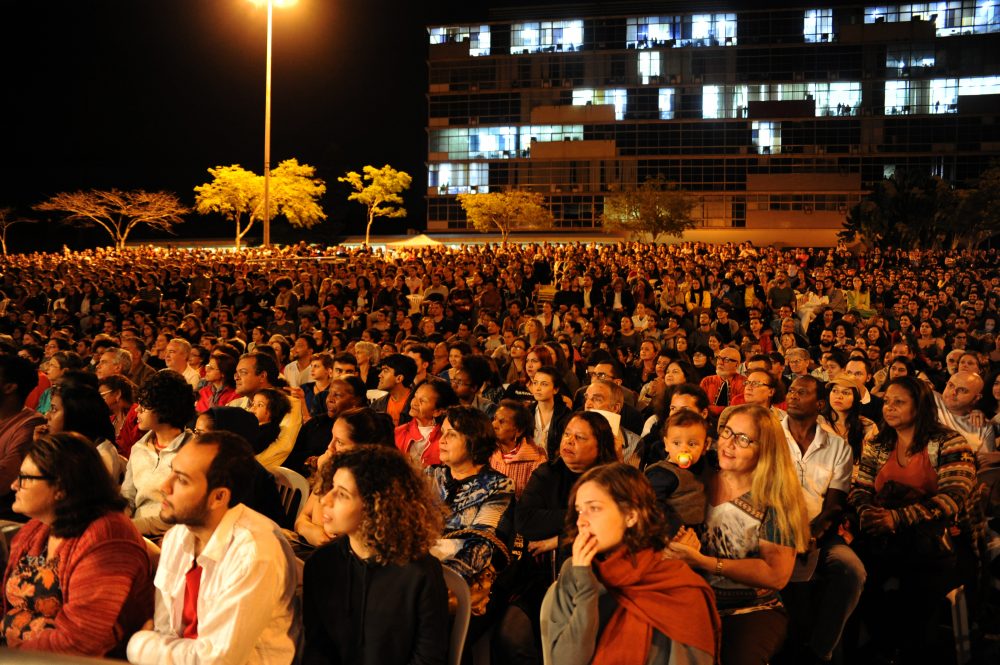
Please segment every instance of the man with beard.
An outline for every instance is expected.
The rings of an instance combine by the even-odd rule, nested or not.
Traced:
[[[184,445],[173,459],[172,470],[162,487],[164,497],[159,519],[174,526],[165,537],[155,580],[156,600],[154,618],[128,641],[127,657],[135,664],[194,663],[223,659],[232,663],[265,662],[283,664],[292,662],[300,624],[293,599],[300,576],[291,547],[274,523],[240,503],[252,482],[254,465],[253,452],[242,438],[227,432],[207,432]]]

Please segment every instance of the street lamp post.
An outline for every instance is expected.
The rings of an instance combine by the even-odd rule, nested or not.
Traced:
[[[271,87],[272,55],[273,5],[286,6],[294,4],[297,0],[252,0],[257,6],[266,2],[267,10],[266,59],[265,92],[264,160],[264,205],[263,228],[263,246],[270,246],[271,242],[270,231],[270,163]]]
[[[273,0],[267,0],[267,21],[266,54],[265,97],[264,176],[264,207],[263,230],[263,243],[265,247],[270,247],[271,243],[270,230],[270,208],[269,204],[270,174],[271,94],[272,48],[272,30]]]

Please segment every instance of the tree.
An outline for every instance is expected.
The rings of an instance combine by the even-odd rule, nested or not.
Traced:
[[[397,170],[388,165],[378,168],[366,164],[363,168],[364,175],[352,171],[337,179],[351,186],[354,191],[348,196],[348,200],[357,201],[367,208],[367,221],[365,239],[365,247],[369,244],[371,227],[375,217],[401,218],[407,215],[400,193],[409,188],[413,178],[406,172]]]
[[[648,179],[635,189],[617,192],[605,196],[602,223],[605,228],[624,231],[641,236],[646,234],[654,242],[662,235],[681,237],[684,231],[695,227],[696,223],[690,214],[696,203],[695,198],[672,183],[667,182],[662,176]]]
[[[994,165],[979,175],[974,188],[958,191],[958,209],[951,227],[953,231],[952,247],[962,247],[971,249],[1000,232],[1000,166]]]
[[[510,233],[517,229],[533,229],[551,227],[554,223],[552,213],[544,206],[545,198],[539,193],[514,190],[497,192],[466,194],[461,194],[456,197],[464,209],[468,222],[477,230],[484,233],[497,231],[501,234],[503,244],[507,243]]]
[[[7,233],[10,227],[22,223],[33,223],[38,220],[16,217],[12,208],[0,208],[0,246],[2,246],[2,252],[5,257],[8,253],[7,244]]]
[[[194,188],[196,209],[200,214],[219,213],[236,225],[235,244],[238,250],[244,237],[256,221],[263,220],[264,178],[235,164],[230,166],[219,166],[207,169],[213,180]],[[296,159],[282,161],[272,172],[269,191],[270,220],[282,214],[294,227],[310,228],[327,218],[317,200],[326,192],[325,182],[315,177],[315,167],[298,163]]]
[[[955,234],[953,226],[958,214],[961,198],[947,181],[921,172],[901,170],[876,184],[872,191],[849,211],[839,237],[847,242],[859,237],[869,246],[880,244],[901,247],[939,248],[950,244]]]
[[[45,212],[58,212],[67,213],[63,223],[79,223],[84,226],[98,226],[108,232],[117,248],[123,249],[131,231],[140,225],[174,234],[173,227],[183,221],[181,216],[190,212],[174,194],[166,192],[150,192],[143,190],[121,191],[116,189],[106,190],[93,189],[89,191],[65,192],[57,194],[46,201],[36,205],[34,209]]]

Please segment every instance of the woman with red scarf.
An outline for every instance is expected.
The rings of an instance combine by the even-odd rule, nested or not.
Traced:
[[[639,665],[681,662],[710,665],[715,662],[720,636],[720,623],[710,586],[684,563],[660,555],[670,540],[651,486],[639,471],[620,462],[590,469],[577,482],[571,494],[567,516],[567,535],[573,539],[573,557],[564,564],[558,579],[547,592],[541,611],[541,630],[545,662],[563,665],[615,663],[621,665]],[[675,649],[684,651],[681,659],[670,657]]]

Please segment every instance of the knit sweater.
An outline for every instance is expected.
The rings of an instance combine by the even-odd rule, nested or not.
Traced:
[[[975,458],[971,448],[961,434],[950,430],[930,439],[926,447],[932,468],[936,468],[938,479],[938,492],[926,496],[923,500],[892,511],[898,526],[905,527],[924,522],[939,520],[951,522],[957,519],[965,508],[970,494],[976,482]],[[878,440],[865,442],[857,479],[849,496],[849,501],[859,513],[875,505],[875,478],[894,451]]]
[[[66,539],[56,550],[57,574],[62,592],[62,607],[55,620],[55,627],[20,645],[24,649],[93,656],[124,656],[124,647],[130,636],[152,617],[154,600],[150,561],[143,540],[129,518],[120,513],[108,513],[92,522],[80,537]],[[4,589],[13,570],[22,556],[39,556],[45,547],[50,534],[50,526],[32,519],[13,539],[10,556],[4,576]],[[10,606],[4,594],[2,611],[7,612]]]

